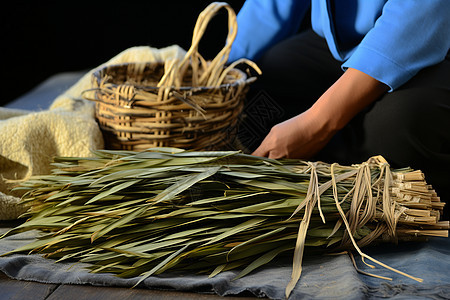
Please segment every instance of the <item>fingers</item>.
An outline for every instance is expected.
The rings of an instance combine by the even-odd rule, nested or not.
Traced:
[[[283,157],[283,156],[277,148],[276,137],[275,131],[272,129],[262,142],[258,148],[252,153],[252,155],[262,157],[267,157],[273,159],[278,159]]]
[[[262,157],[268,157],[269,151],[266,149],[264,141],[263,141],[259,147],[252,153],[252,155]]]
[[[277,149],[271,150],[270,151],[271,148],[267,146],[268,143],[264,141],[263,141],[259,147],[252,153],[252,155],[262,157],[267,157],[271,159],[279,159],[285,157],[282,155],[280,155],[279,151],[275,150]]]

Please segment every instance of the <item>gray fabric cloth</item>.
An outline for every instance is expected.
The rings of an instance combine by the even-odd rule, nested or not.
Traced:
[[[435,238],[426,243],[409,243],[397,245],[386,245],[365,249],[367,254],[392,267],[425,280],[420,283],[382,268],[371,269],[365,265],[356,257],[358,268],[364,271],[383,276],[392,277],[392,282],[358,274],[347,255],[333,256],[308,256],[304,259],[302,276],[289,299],[380,299],[388,297],[395,299],[450,299],[450,238]],[[215,293],[219,295],[237,295],[247,290],[256,296],[274,299],[284,299],[284,291],[291,274],[291,258],[279,258],[268,265],[238,280],[233,280],[239,271],[228,271],[220,274],[214,278],[209,278],[205,275],[167,273],[144,280],[139,287],[166,290],[189,291],[203,293]],[[16,279],[59,284],[85,284],[101,286],[133,287],[139,278],[122,279],[109,274],[93,274],[88,272],[83,263],[56,263],[52,260],[45,259],[34,253],[33,255],[16,255],[0,257],[0,270],[10,277]],[[48,100],[73,84],[80,77],[80,73],[66,74],[67,73],[54,76],[28,94],[9,104],[9,108],[22,108],[30,110],[46,109],[49,104]],[[34,240],[37,232],[33,231],[23,233],[0,240],[0,255]],[[0,234],[8,230],[5,228],[0,228]]]
[[[79,72],[71,72],[56,74],[52,76],[30,91],[11,102],[3,106],[7,108],[28,110],[31,111],[38,111],[48,109],[54,100],[79,80],[88,71],[81,71]]]
[[[427,243],[408,243],[397,245],[388,244],[366,249],[367,254],[390,266],[423,279],[422,284],[381,267],[371,269],[362,263],[358,256],[356,257],[358,268],[364,271],[383,276],[392,277],[392,282],[358,274],[347,255],[329,256],[306,256],[303,264],[304,268],[301,278],[289,299],[380,299],[388,297],[395,299],[450,299],[450,238],[433,238]],[[291,275],[291,258],[283,257],[241,279],[233,280],[239,271],[227,271],[213,278],[203,275],[176,273],[169,273],[148,278],[141,283],[138,288],[185,291],[204,293],[215,293],[222,296],[229,295],[238,295],[245,291],[250,292],[256,296],[274,299],[284,299],[284,291]],[[85,268],[86,264],[73,262],[59,263],[36,254],[28,255],[15,255],[0,257],[0,270],[10,277],[16,279],[58,284],[86,284],[99,286],[133,287],[140,278],[122,279],[110,274],[90,274]],[[37,231],[29,231],[0,240],[0,255],[34,240]]]

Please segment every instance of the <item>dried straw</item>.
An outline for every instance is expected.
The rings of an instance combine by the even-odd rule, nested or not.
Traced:
[[[90,263],[92,272],[111,272],[123,277],[141,276],[141,280],[168,270],[182,270],[186,272],[209,272],[211,277],[230,269],[241,268],[238,278],[269,262],[280,254],[293,256],[292,278],[285,290],[288,297],[301,275],[303,254],[309,250],[336,252],[356,250],[362,258],[415,280],[421,279],[394,269],[362,252],[361,248],[375,243],[420,240],[428,236],[448,237],[449,222],[439,221],[443,204],[430,185],[426,183],[422,172],[409,169],[392,170],[382,157],[375,157],[359,165],[346,166],[297,160],[274,160],[246,155],[236,151],[196,152],[172,148],[156,148],[143,152],[102,150],[95,152],[96,158],[55,158],[53,175],[34,177],[17,188],[27,191],[22,201],[29,206],[28,221],[9,232],[5,236],[26,230],[38,229],[45,233],[36,241],[12,252],[38,252],[59,260],[77,260]]]

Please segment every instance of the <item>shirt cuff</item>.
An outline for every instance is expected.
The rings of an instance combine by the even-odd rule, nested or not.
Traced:
[[[342,69],[353,68],[358,70],[389,86],[389,92],[393,91],[405,83],[415,75],[409,70],[377,51],[360,45],[345,63],[342,65]]]

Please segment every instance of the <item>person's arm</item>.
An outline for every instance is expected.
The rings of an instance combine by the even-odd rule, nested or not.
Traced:
[[[336,132],[341,129],[357,114],[364,108],[373,102],[388,91],[389,87],[366,74],[355,69],[349,68],[316,102],[310,109],[299,115],[274,126],[258,148],[252,154],[256,156],[263,156],[276,159],[279,158],[299,158],[306,159],[310,158],[325,146]]]

